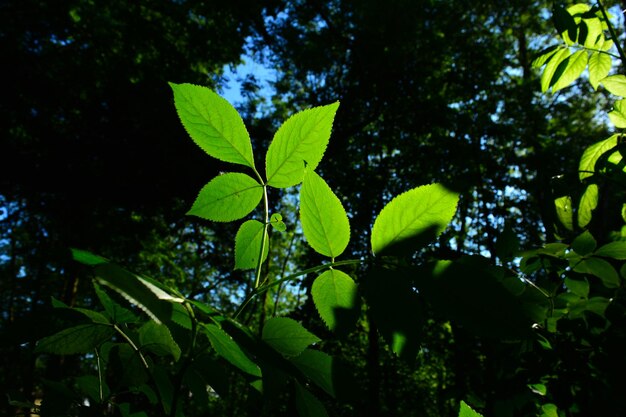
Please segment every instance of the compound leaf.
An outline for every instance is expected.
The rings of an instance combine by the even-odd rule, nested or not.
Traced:
[[[311,171],[316,168],[323,156],[330,137],[333,122],[339,103],[335,102],[329,105],[317,107],[305,110],[296,114],[283,123],[276,133],[268,149],[266,156],[266,166],[267,184],[274,187],[283,188],[299,184],[303,180],[305,164]]]
[[[374,254],[383,254],[403,252],[409,252],[416,249],[435,238],[444,230],[455,214],[459,196],[455,193],[438,184],[431,184],[412,189],[394,198],[384,207],[375,221],[372,231],[371,243]]]
[[[221,222],[227,222],[237,220],[242,218],[249,214],[259,203],[263,196],[263,186],[246,174],[240,173],[227,173],[216,177],[203,187],[193,205],[187,214],[196,216],[204,219]]]
[[[176,109],[183,125],[194,142],[209,155],[223,161],[244,165],[254,169],[254,161],[250,137],[240,116],[234,107],[223,98],[208,88],[189,84],[169,84],[173,90]]]
[[[340,201],[323,179],[313,171],[307,170],[300,193],[300,213],[303,232],[310,246],[318,253],[333,258],[339,256],[346,248],[350,238],[350,228],[347,215]]]

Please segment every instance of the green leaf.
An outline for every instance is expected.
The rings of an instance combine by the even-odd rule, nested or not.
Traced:
[[[594,257],[584,259],[573,268],[575,272],[589,274],[598,277],[602,281],[604,286],[608,288],[618,288],[620,285],[620,279],[616,270],[610,263],[603,259]]]
[[[571,245],[572,249],[580,256],[585,256],[591,253],[596,249],[597,243],[590,232],[587,230],[575,238]]]
[[[479,413],[475,411],[468,405],[463,401],[461,401],[460,406],[459,417],[481,417],[483,416]]]
[[[604,36],[602,27],[602,23],[599,18],[595,17],[591,18],[585,18],[582,23],[587,29],[587,36],[583,43],[585,48],[596,49],[603,44],[604,40]]]
[[[173,90],[176,109],[183,125],[194,142],[209,155],[222,161],[245,165],[254,169],[254,161],[251,142],[243,121],[234,107],[223,98],[207,88],[190,84],[178,84],[169,83]]]
[[[546,64],[562,47],[555,45],[542,50],[539,54],[533,61],[531,65],[534,68],[539,68]]]
[[[336,393],[336,388],[333,379],[333,372],[334,359],[329,355],[320,351],[310,349],[306,349],[299,355],[291,359],[291,362],[306,376],[314,382],[317,386],[321,388],[330,395],[335,397]]]
[[[558,409],[555,404],[546,404],[541,407],[541,412],[543,413],[539,416],[541,417],[559,417],[558,410]]]
[[[566,287],[574,294],[578,296],[583,298],[587,298],[589,294],[590,286],[586,279],[580,280],[566,277],[564,282]]]
[[[598,188],[597,184],[590,184],[586,189],[581,198],[578,210],[578,226],[582,228],[586,227],[592,219],[592,214],[593,210],[597,207],[598,201]]]
[[[274,187],[283,188],[299,184],[303,180],[305,164],[309,170],[315,170],[322,158],[330,137],[333,122],[339,103],[335,102],[329,105],[312,108],[298,113],[288,119],[277,131],[268,149],[266,156],[266,166],[267,184]]]
[[[409,253],[428,243],[438,236],[447,226],[454,216],[459,197],[457,193],[451,191],[439,184],[431,184],[412,189],[392,199],[382,210],[376,219],[372,230],[371,243],[374,254],[379,255],[403,253]]]
[[[610,56],[606,54],[598,52],[593,52],[590,57],[588,65],[589,71],[589,79],[590,83],[596,91],[601,80],[607,77],[610,70],[612,66],[612,60]]]
[[[109,262],[107,259],[94,254],[87,251],[72,248],[71,251],[73,259],[78,262],[87,265],[92,266],[100,264]]]
[[[626,76],[620,74],[618,75],[609,76],[601,80],[601,82],[607,91],[608,90],[611,94],[622,97],[626,97]]]
[[[80,391],[89,397],[93,401],[97,403],[101,403],[100,392],[100,388],[102,387],[102,397],[106,398],[110,395],[110,391],[105,381],[102,381],[102,386],[100,380],[97,376],[91,375],[85,375],[74,378],[76,385]]]
[[[547,387],[543,384],[530,384],[526,385],[531,389],[532,392],[539,395],[544,396],[547,394]]]
[[[321,341],[318,337],[308,331],[300,324],[293,319],[282,317],[276,317],[267,321],[264,326],[262,332],[262,340],[264,341],[286,357],[300,355],[309,345]]]
[[[313,171],[307,169],[300,192],[300,214],[303,232],[310,246],[317,252],[325,256],[332,258],[339,256],[346,248],[350,238],[350,228],[347,215],[340,201],[323,179]]]
[[[571,55],[560,64],[552,80],[551,79],[553,93],[568,86],[579,77],[587,66],[588,59],[588,55],[586,51],[578,51]]]
[[[106,312],[113,322],[117,324],[122,323],[134,323],[138,321],[138,317],[134,313],[118,304],[94,281],[93,283],[96,294],[104,308]]]
[[[139,329],[139,339],[142,350],[146,349],[160,356],[171,355],[177,362],[181,355],[181,350],[177,343],[174,340],[169,329],[165,325],[157,323],[153,321],[149,321]]]
[[[573,231],[573,215],[572,200],[570,196],[563,196],[554,200],[557,217],[562,225],[568,230]]]
[[[136,275],[114,264],[102,264],[95,267],[95,273],[100,282],[116,291],[120,294],[127,300],[136,305],[149,315],[152,319],[158,322],[170,322],[173,308],[171,303],[160,298],[150,287],[146,286],[147,281]]]
[[[263,196],[263,186],[246,174],[240,173],[226,173],[216,177],[203,187],[193,205],[187,214],[196,216],[204,219],[221,222],[227,222],[237,220],[244,217],[254,210],[261,200]]]
[[[563,47],[563,48],[558,50],[549,60],[546,65],[542,74],[541,81],[541,91],[545,92],[554,84],[553,78],[558,68],[562,62],[570,56],[570,52],[568,48]]]
[[[241,269],[243,270],[256,268],[261,250],[263,235],[265,228],[264,224],[255,220],[248,220],[241,225],[236,235],[235,242],[235,269]],[[266,241],[261,262],[264,262],[268,255],[269,251],[269,237],[265,232]]]
[[[613,135],[607,139],[596,143],[590,146],[584,151],[579,164],[579,179],[582,180],[591,176],[596,172],[595,167],[596,163],[601,156],[617,146],[619,135]]]
[[[599,248],[594,252],[594,256],[600,256],[607,257],[619,260],[626,260],[626,242],[622,241],[615,241],[604,245]]]
[[[615,103],[612,111],[608,113],[610,119],[614,126],[621,129],[626,128],[626,99],[622,99]]]
[[[97,347],[112,337],[115,332],[112,326],[94,323],[80,325],[63,330],[53,335],[44,338],[39,341],[35,349],[35,353],[50,353],[64,355],[88,353],[93,351]]]
[[[226,333],[221,329],[215,325],[211,324],[202,325],[202,326],[211,344],[217,353],[219,355],[236,367],[249,374],[257,377],[261,377],[261,371],[257,364],[252,361],[241,349],[237,343]]]
[[[275,229],[280,232],[282,232],[286,231],[286,226],[284,222],[282,221],[282,217],[279,213],[275,213],[271,215],[270,222],[271,226]]]
[[[342,333],[351,328],[358,318],[360,311],[360,302],[357,291],[357,285],[350,276],[339,270],[331,269],[326,271],[316,278],[311,289],[311,294],[316,307],[322,319],[326,324],[330,330]]]
[[[571,14],[563,6],[559,4],[555,4],[553,7],[553,20],[555,28],[566,44],[570,45],[574,43],[577,38],[577,27],[576,22]]]
[[[301,417],[328,417],[328,414],[323,404],[312,394],[305,388],[296,382],[296,408],[300,416]]]

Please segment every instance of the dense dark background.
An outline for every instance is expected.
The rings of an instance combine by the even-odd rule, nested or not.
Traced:
[[[4,80],[0,102],[0,388],[13,398],[38,396],[41,378],[59,378],[81,365],[72,359],[41,361],[31,354],[34,340],[50,333],[50,296],[72,305],[88,305],[92,298],[88,272],[71,261],[68,247],[87,249],[179,286],[182,291],[210,301],[228,311],[251,277],[230,271],[233,225],[215,225],[183,217],[199,188],[225,166],[201,152],[189,139],[177,119],[168,82],[190,82],[215,88],[224,85],[224,66],[237,66],[244,51],[278,74],[271,91],[260,88],[262,75],[250,73],[244,80],[241,110],[260,158],[279,122],[299,109],[341,100],[334,131],[320,171],[344,202],[352,220],[351,256],[366,255],[369,229],[375,216],[391,196],[423,183],[442,182],[463,193],[454,225],[422,257],[480,253],[495,258],[495,240],[507,225],[527,248],[554,239],[553,196],[575,186],[577,159],[585,146],[606,137],[606,129],[592,114],[605,100],[581,83],[555,96],[538,94],[537,74],[530,67],[534,55],[549,41],[548,2],[525,0],[475,2],[462,0],[206,1],[62,1],[0,1],[0,65]],[[408,367],[394,359],[379,342],[373,329],[360,329],[346,342],[328,345],[356,363],[367,389],[379,394],[365,396],[359,405],[374,415],[453,415],[454,400],[468,393],[491,410],[503,409],[513,394],[494,384],[508,372],[506,355],[498,355],[502,346],[488,345],[435,322],[425,339],[430,347],[417,367]],[[294,314],[323,332],[309,303]],[[305,266],[310,254],[298,253],[296,259]],[[600,236],[607,235],[611,225],[597,231]],[[288,239],[276,250],[286,253]],[[281,209],[294,209],[286,199]],[[336,410],[347,416],[350,408]],[[10,413],[5,402],[0,410]]]

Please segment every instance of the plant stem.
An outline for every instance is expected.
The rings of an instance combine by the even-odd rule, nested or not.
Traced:
[[[99,354],[98,349],[95,349],[96,362],[97,366],[98,373],[99,391],[99,397],[101,404],[104,400],[103,391],[103,382],[102,377],[101,362]]]
[[[602,13],[603,16],[607,24],[611,38],[615,45],[622,63],[626,63],[626,56],[621,46],[617,35],[610,21],[607,13],[605,8],[600,0],[597,0],[597,4]]]
[[[267,185],[264,185],[263,188],[264,209],[265,215],[263,232],[262,234],[261,247],[257,263],[255,275],[255,280],[254,289],[258,288],[260,284],[261,273],[262,269],[263,260],[263,256],[267,242],[267,234],[269,223],[269,206],[267,190]]]

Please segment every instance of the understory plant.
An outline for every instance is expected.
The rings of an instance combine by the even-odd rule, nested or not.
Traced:
[[[606,184],[624,185],[623,142],[621,132],[588,147],[581,159],[578,176],[583,187],[580,195],[554,195],[561,233],[559,241],[534,250],[521,251],[515,238],[504,232],[496,242],[497,260],[477,255],[415,263],[413,254],[436,241],[455,215],[459,194],[438,183],[416,186],[390,200],[379,213],[371,229],[370,256],[356,259],[341,258],[350,241],[350,221],[341,201],[319,173],[339,102],[304,110],[290,117],[278,129],[264,155],[264,167],[259,167],[247,129],[235,108],[210,89],[192,84],[172,84],[175,107],[188,135],[208,156],[232,164],[233,171],[220,174],[202,187],[188,214],[211,222],[239,222],[232,252],[223,255],[237,270],[250,271],[251,288],[234,313],[228,314],[160,282],[91,253],[74,248],[74,259],[94,269],[94,295],[101,307],[94,309],[71,307],[53,299],[54,307],[72,317],[70,326],[39,341],[35,352],[47,355],[83,355],[92,371],[66,381],[46,381],[44,403],[14,405],[34,409],[42,416],[112,414],[136,417],[159,414],[174,417],[206,412],[217,397],[225,403],[235,390],[247,389],[251,408],[257,407],[259,415],[271,415],[276,410],[296,410],[301,417],[333,415],[324,404],[330,397],[349,404],[361,393],[348,365],[320,349],[321,339],[288,315],[255,320],[251,326],[241,320],[256,298],[287,283],[314,276],[310,293],[318,314],[331,332],[350,333],[364,309],[393,353],[410,364],[423,347],[420,335],[426,324],[425,308],[476,335],[522,346],[532,354],[560,356],[559,343],[566,341],[582,349],[572,360],[597,361],[594,346],[626,319],[626,301],[621,289],[626,272],[626,242],[594,236],[594,213]],[[619,74],[610,75],[614,58],[625,59],[605,9],[599,4],[555,7],[555,24],[562,42],[541,53],[534,66],[543,67],[541,90],[559,91],[571,85],[588,67],[589,83],[620,98],[626,97],[626,76]],[[264,270],[273,236],[289,228],[269,196],[281,194],[275,190],[286,190],[299,208],[299,223],[288,226],[301,231],[309,247],[326,260],[285,277],[272,276]],[[538,416],[553,417],[573,406],[557,396],[558,381],[544,368],[527,374],[527,392]],[[608,117],[617,129],[626,127],[626,101],[618,100]],[[480,415],[458,398],[461,417]],[[626,207],[618,214],[626,218]]]

